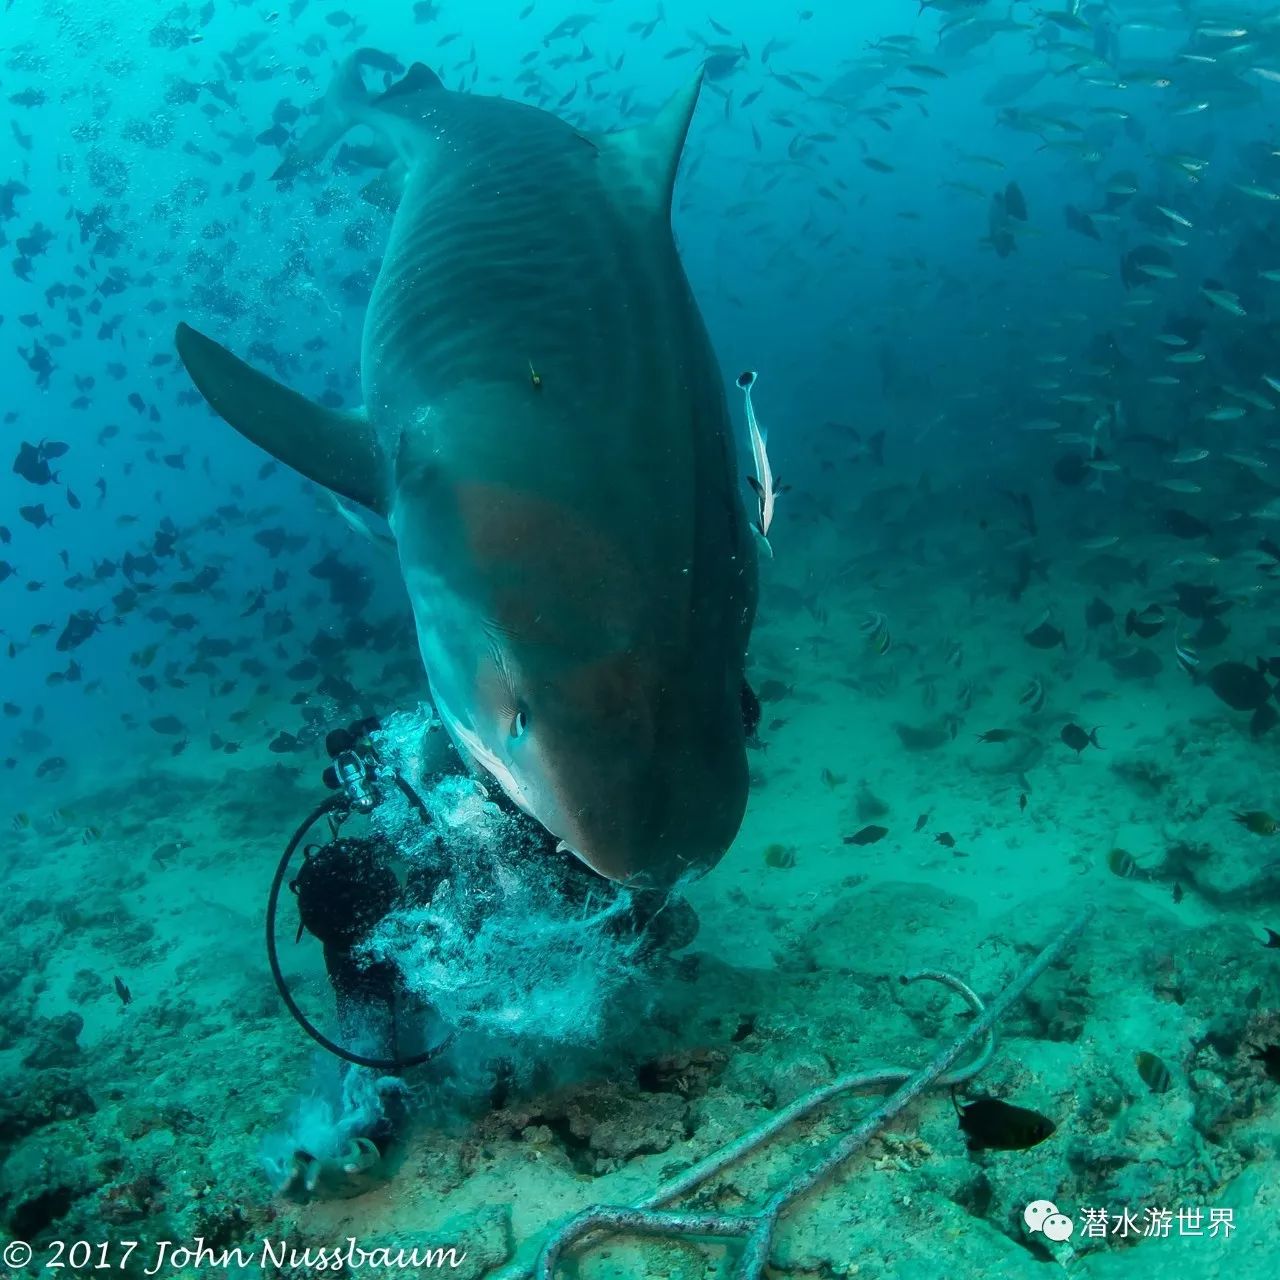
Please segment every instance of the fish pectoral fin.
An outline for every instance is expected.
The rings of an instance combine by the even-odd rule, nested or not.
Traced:
[[[407,166],[398,159],[389,165],[385,171],[371,179],[360,189],[360,197],[366,203],[394,214],[399,205],[408,173]]]
[[[670,99],[654,118],[645,125],[593,137],[601,163],[609,169],[609,185],[625,197],[632,196],[650,208],[669,215],[676,178],[685,141],[697,103],[703,79],[703,70],[699,69],[696,75]]]
[[[386,515],[386,465],[372,426],[364,414],[335,411],[318,405],[256,370],[211,339],[181,322],[174,336],[178,353],[192,380],[213,410],[242,435],[312,481],[381,515]]]

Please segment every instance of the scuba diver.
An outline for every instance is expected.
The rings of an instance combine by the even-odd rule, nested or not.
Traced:
[[[392,914],[428,908],[450,875],[466,876],[470,892],[448,898],[462,936],[474,937],[483,926],[489,898],[486,866],[452,867],[447,839],[434,823],[424,798],[445,780],[472,778],[448,735],[435,719],[422,735],[412,784],[378,747],[379,719],[367,718],[329,732],[325,744],[330,761],[322,776],[329,793],[294,833],[278,865],[267,905],[267,953],[280,996],[306,1034],[345,1063],[344,1097],[353,1081],[393,1083],[405,1072],[441,1056],[458,1028],[448,1027],[424,998],[406,989],[402,970],[390,960],[370,957],[365,943]],[[501,871],[531,876],[568,911],[594,910],[626,893],[626,907],[610,915],[605,930],[621,942],[636,942],[636,961],[649,963],[690,944],[698,932],[698,919],[690,904],[667,891],[628,891],[588,869],[497,789],[476,785],[515,835],[504,850]],[[336,1036],[326,1035],[303,1010],[283,974],[276,940],[285,886],[297,905],[296,943],[308,934],[320,944],[337,1027]],[[343,1133],[349,1151],[337,1163],[338,1175],[356,1175],[352,1190],[331,1192],[350,1195],[360,1188],[360,1177],[377,1168],[404,1120],[403,1090],[386,1090]],[[347,825],[358,816],[373,818],[398,795],[421,822],[414,856],[406,859],[381,822]],[[282,1191],[315,1194],[324,1169],[335,1165],[303,1149],[294,1149],[281,1174]],[[499,1061],[497,1088],[503,1096],[512,1075]],[[758,704],[749,710],[744,703],[744,714],[758,721]],[[328,839],[310,840],[325,830]]]

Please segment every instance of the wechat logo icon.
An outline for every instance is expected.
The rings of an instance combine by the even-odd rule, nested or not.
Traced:
[[[1029,1203],[1024,1210],[1024,1220],[1029,1230],[1034,1233],[1041,1232],[1049,1240],[1056,1242],[1064,1242],[1069,1240],[1074,1230],[1074,1223],[1072,1219],[1061,1213],[1052,1201],[1042,1199]]]

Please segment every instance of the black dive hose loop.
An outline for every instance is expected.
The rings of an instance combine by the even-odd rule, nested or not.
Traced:
[[[275,936],[280,892],[295,851],[312,826],[327,814],[346,807],[348,802],[344,794],[338,793],[328,797],[312,811],[295,832],[278,863],[269,894],[266,919],[266,941],[269,964],[277,990],[295,1020],[311,1038],[335,1056],[355,1065],[386,1071],[402,1070],[424,1064],[440,1054],[453,1040],[452,1034],[430,1049],[403,1059],[386,1059],[364,1056],[349,1050],[325,1036],[307,1017],[288,990],[280,965]],[[425,821],[428,817],[424,802],[396,771],[394,779]]]

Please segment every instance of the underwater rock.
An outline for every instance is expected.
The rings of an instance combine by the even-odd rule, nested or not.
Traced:
[[[111,982],[95,969],[82,968],[76,971],[75,977],[68,990],[69,998],[77,1004],[85,1004],[111,992]]]
[[[37,1191],[23,1198],[11,1209],[8,1219],[9,1229],[19,1238],[40,1238],[55,1221],[69,1213],[75,1203],[76,1195],[70,1187],[60,1185]]]
[[[663,1056],[642,1064],[635,1070],[639,1087],[647,1092],[672,1092],[686,1098],[698,1096],[706,1092],[713,1080],[722,1073],[728,1060],[725,1052],[709,1049],[696,1049]]]
[[[1112,771],[1135,789],[1151,795],[1159,794],[1175,780],[1175,774],[1145,754],[1119,757],[1111,762]]]
[[[644,1092],[613,1082],[594,1082],[556,1096],[528,1100],[486,1115],[476,1129],[481,1141],[510,1140],[517,1138],[536,1145],[545,1143],[548,1130],[578,1173],[601,1174],[609,1171],[636,1155],[664,1151],[686,1136],[688,1129],[688,1103],[682,1089],[693,1091],[699,1065],[691,1058],[688,1075],[665,1078],[670,1091]]]
[[[1044,752],[1044,744],[1036,736],[1015,732],[1003,741],[984,741],[978,743],[967,752],[966,763],[972,771],[981,775],[1020,774],[1027,772],[1039,761]]]
[[[0,962],[0,996],[8,996],[20,985],[27,971],[27,966],[23,965],[21,961],[16,958]]]
[[[452,1216],[427,1231],[409,1233],[399,1232],[361,1245],[368,1249],[411,1250],[415,1248],[422,1252],[453,1247],[459,1260],[458,1265],[447,1265],[447,1274],[454,1280],[479,1280],[510,1260],[516,1250],[509,1205],[486,1205],[477,1209]]]
[[[154,1169],[131,1173],[129,1177],[114,1182],[103,1188],[98,1198],[96,1212],[100,1221],[109,1226],[118,1226],[145,1221],[161,1208],[164,1183]]]
[[[0,1204],[3,1208],[3,1222],[12,1236],[30,1241],[43,1237],[57,1221],[68,1217],[78,1206],[87,1207],[86,1199],[107,1180],[106,1161],[85,1133],[62,1128],[47,1130],[30,1137],[16,1146],[0,1168]],[[69,1231],[67,1239],[82,1238]],[[95,1226],[101,1224],[91,1215]]]
[[[442,1198],[461,1187],[469,1175],[468,1163],[464,1158],[464,1148],[456,1141],[446,1135],[434,1133],[424,1136],[419,1145],[417,1160],[417,1176],[430,1190],[433,1195]]]
[[[1181,835],[1168,843],[1165,862],[1160,868],[1161,880],[1177,880],[1214,904],[1236,907],[1274,902],[1280,895],[1280,861],[1262,840],[1232,833],[1229,813],[1211,813],[1200,822],[1179,828]],[[1253,839],[1252,846],[1243,842]]]
[[[773,1096],[773,1106],[778,1107],[784,1106],[821,1085],[829,1083],[837,1074],[826,1057],[819,1052],[810,1052],[791,1059],[775,1068],[769,1078],[769,1086]]]
[[[871,791],[864,779],[860,782],[855,804],[855,812],[860,823],[868,823],[876,821],[889,813],[889,805]]]
[[[893,727],[905,749],[909,751],[922,751],[935,750],[948,744],[954,738],[953,725],[944,718],[926,725],[915,726],[900,722],[894,722]]]
[[[22,1066],[38,1070],[73,1066],[79,1061],[80,1051],[77,1039],[85,1021],[78,1013],[70,1012],[56,1017],[37,1020],[30,1030],[36,1044],[22,1059]]]
[[[1150,680],[1163,671],[1164,664],[1161,658],[1152,650],[1139,646],[1132,646],[1124,651],[1108,656],[1107,660],[1117,678],[1124,680]]]
[[[770,1267],[782,1274],[799,1277],[934,1276],[1030,1276],[1027,1252],[987,1221],[971,1216],[958,1203],[912,1184],[909,1194],[902,1188],[902,1174],[880,1172],[867,1174],[843,1188],[839,1206],[815,1196],[781,1218],[770,1256]],[[892,1254],[886,1257],[884,1231],[892,1231]]]
[[[613,1093],[576,1099],[566,1110],[570,1132],[575,1137],[586,1140],[595,1158],[595,1171],[605,1172],[637,1155],[663,1152],[685,1137],[687,1104],[678,1093],[646,1094],[642,1102]]]
[[[0,1142],[13,1142],[47,1125],[94,1113],[96,1109],[94,1102],[81,1082],[69,1071],[62,1069],[50,1069],[20,1079],[12,1078],[0,1083]]]
[[[852,1011],[858,1001],[880,999],[887,991],[896,1002],[907,989],[890,980],[916,957],[944,967],[957,956],[966,958],[964,967],[972,963],[973,950],[985,935],[974,902],[936,887],[902,881],[871,882],[859,894],[858,911],[860,919],[894,921],[892,929],[850,929],[848,902],[836,902],[829,911],[811,921],[805,944],[811,972],[839,972]],[[955,1007],[933,991],[938,1007]],[[925,997],[917,995],[907,1007],[912,1008]]]
[[[1051,1042],[1074,1042],[1083,1032],[1093,1005],[1093,995],[1086,977],[1077,973],[1074,968],[1064,966],[1050,971],[1034,991],[1027,993],[1024,1004],[1025,1012],[1036,1038]]]
[[[1275,1087],[1252,1055],[1263,1045],[1280,1042],[1280,1011],[1254,1010],[1245,1021],[1235,1014],[1229,1025],[1224,1017],[1208,1028],[1202,1042],[1197,1045],[1187,1071],[1195,1107],[1194,1126],[1216,1145],[1226,1145],[1226,1134],[1232,1127],[1254,1121],[1269,1125],[1268,1116],[1275,1096]]]
[[[124,1104],[117,1113],[115,1120],[117,1132],[131,1143],[140,1141],[150,1133],[187,1134],[199,1132],[202,1127],[198,1117],[190,1109],[179,1104],[140,1100]]]

